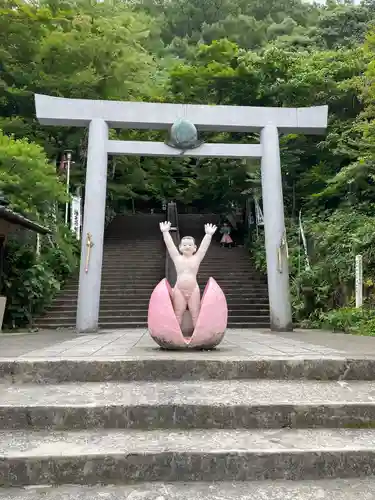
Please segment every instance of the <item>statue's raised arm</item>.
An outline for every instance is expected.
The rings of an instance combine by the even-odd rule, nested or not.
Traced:
[[[202,241],[200,246],[195,255],[199,261],[200,262],[202,261],[210,245],[212,238],[213,234],[217,231],[217,226],[212,224],[205,224],[205,233],[206,233]]]
[[[163,238],[167,248],[169,254],[172,260],[174,261],[174,259],[180,255],[178,249],[177,249],[169,232],[171,228],[171,223],[168,221],[164,222],[160,222],[160,229],[163,234]]]

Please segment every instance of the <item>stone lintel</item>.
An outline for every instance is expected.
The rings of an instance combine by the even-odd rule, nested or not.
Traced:
[[[248,158],[261,158],[261,144],[237,144],[211,143],[203,144],[197,148],[184,151],[179,150],[169,146],[162,142],[142,141],[125,141],[109,140],[107,144],[107,150],[108,154],[125,155],[150,156],[161,157],[173,157],[184,156],[189,157]]]
[[[71,99],[35,94],[36,115],[40,123],[44,125],[67,126],[88,126],[91,120],[97,118],[106,121],[111,128],[133,129],[169,129],[177,119],[182,118],[189,120],[201,131],[210,131],[257,132],[267,125],[276,126],[281,133],[323,134],[327,126],[328,112],[328,106],[323,106],[300,108],[258,107],[240,106],[226,106],[133,102],[92,100],[80,99]]]

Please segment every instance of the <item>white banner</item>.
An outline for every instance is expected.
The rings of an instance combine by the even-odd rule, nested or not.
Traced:
[[[263,214],[261,208],[257,199],[256,198],[254,199],[255,207],[256,225],[258,226],[262,226],[264,225],[264,221]]]
[[[80,196],[73,196],[71,200],[71,231],[75,234],[77,239],[80,240],[81,229],[82,221],[81,198]]]
[[[362,255],[357,255],[355,261],[355,270],[356,274],[355,278],[356,298],[356,308],[358,308],[362,307],[363,303],[363,272]]]
[[[306,264],[306,269],[309,270],[311,269],[308,254],[307,243],[303,227],[302,223],[301,210],[299,213],[299,227],[302,241],[304,248]]]
[[[249,229],[252,225],[254,225],[255,222],[254,217],[252,213],[251,212],[248,216],[248,225]]]

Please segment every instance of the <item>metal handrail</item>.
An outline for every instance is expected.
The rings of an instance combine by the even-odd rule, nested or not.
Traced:
[[[167,220],[171,223],[171,227],[170,232],[172,239],[178,248],[180,241],[180,237],[178,221],[178,217],[177,206],[175,202],[170,202],[167,206]],[[175,285],[176,279],[176,272],[174,264],[167,251],[166,251],[165,274],[168,281],[172,287]]]

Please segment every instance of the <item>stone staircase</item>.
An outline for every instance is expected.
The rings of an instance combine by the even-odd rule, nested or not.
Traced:
[[[112,347],[117,353],[105,358],[83,358],[82,351],[91,352],[103,345],[104,335],[73,339],[65,343],[65,351],[77,348],[83,359],[62,358],[58,348],[49,348],[42,353],[13,360],[0,360],[0,499],[7,500],[142,500],[325,500],[369,500],[375,498],[375,480],[371,477],[375,472],[375,405],[372,396],[375,392],[375,359],[349,360],[342,356],[311,350],[309,355],[293,357],[251,355],[230,352],[229,343],[216,353],[163,353],[147,343],[143,346],[136,334],[130,331]],[[282,348],[282,342],[275,335],[267,344]],[[126,349],[136,343],[135,356],[129,356]],[[310,351],[305,343],[302,351]]]
[[[202,293],[210,276],[214,277],[226,295],[229,313],[228,328],[269,328],[269,313],[268,292],[266,278],[259,275],[252,265],[247,251],[243,248],[221,248],[219,243],[221,236],[218,231],[202,263],[198,276],[198,280]],[[204,223],[218,223],[218,216],[211,214],[200,215],[180,214],[179,219],[179,228],[181,237],[189,235],[194,237],[198,246],[204,235]]]
[[[106,232],[104,248],[99,325],[102,329],[147,327],[148,300],[155,286],[165,275],[165,249],[158,223],[166,217],[161,214],[138,214],[126,216],[117,216],[111,223]],[[202,293],[209,277],[213,276],[219,283],[227,297],[229,312],[228,326],[235,328],[269,327],[269,309],[266,279],[258,275],[251,265],[248,254],[244,248],[222,249],[218,243],[221,235],[217,234],[201,266],[198,278]],[[36,327],[47,329],[66,328],[75,327],[78,287],[78,276],[70,280],[43,317],[36,321]],[[217,215],[179,215],[180,234],[194,236],[199,244],[204,234],[204,223],[209,222],[217,223]]]
[[[147,327],[147,320],[148,302],[154,286],[165,276],[165,250],[159,227],[159,222],[164,219],[164,215],[138,214],[137,215],[117,216],[111,223],[106,231],[104,247],[99,325],[103,329],[120,328]],[[60,328],[75,327],[78,290],[78,275],[69,282],[55,300],[45,315],[37,320],[36,325],[40,328]]]

